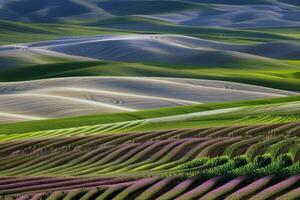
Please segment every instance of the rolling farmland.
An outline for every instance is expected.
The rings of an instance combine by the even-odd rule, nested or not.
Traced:
[[[300,129],[298,104],[299,96],[286,97],[267,99],[246,100],[233,102],[198,104],[194,105],[137,112],[95,115],[81,117],[63,118],[54,120],[40,120],[3,124],[3,133],[0,137],[0,178],[0,196],[6,199],[165,199],[240,199],[244,198],[249,199],[285,198],[294,199],[298,198],[300,159],[299,133]],[[80,121],[75,126],[72,122]],[[34,83],[33,87],[40,87]],[[37,128],[42,126],[46,129]]]
[[[300,200],[300,10],[300,3],[295,0],[72,0],[0,0],[0,200],[226,200]]]
[[[296,95],[297,93],[283,91],[270,88],[251,86],[253,85],[240,84],[229,82],[194,79],[150,78],[124,77],[76,77],[72,78],[47,79],[36,81],[15,82],[7,83],[0,83],[0,123],[53,118],[57,117],[75,116],[87,114],[100,113],[130,112],[149,109],[199,104],[208,102],[241,100],[265,98],[276,97],[285,97],[291,95]]]
[[[206,199],[225,198],[229,199],[247,197],[254,199],[261,198],[287,196],[296,199],[298,194],[295,192],[300,183],[300,179],[298,175],[300,168],[299,161],[300,157],[299,134],[300,126],[299,122],[281,124],[208,128],[144,132],[125,134],[102,134],[98,136],[75,136],[33,139],[23,139],[12,140],[0,143],[1,165],[1,177],[0,186],[2,195],[21,198],[31,198],[42,196],[49,198],[81,199],[126,199],[134,197],[138,199],[150,199],[154,198],[163,199],[190,199],[199,198]]]

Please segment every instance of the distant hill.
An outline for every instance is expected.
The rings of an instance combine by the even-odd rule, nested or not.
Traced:
[[[14,0],[10,1],[4,1],[0,3],[0,18],[10,20],[33,21],[53,21],[70,19],[83,18],[106,17],[110,16],[110,15],[96,6],[92,1],[70,0],[63,0],[65,1],[57,0],[21,0],[19,1]]]
[[[2,0],[0,3],[0,19],[5,20],[42,22],[46,22],[83,20],[100,20],[118,17],[143,15],[143,17],[160,20],[186,26],[206,26],[234,28],[250,28],[273,27],[293,27],[300,26],[300,2],[295,0],[256,0],[252,1],[240,0],[138,0],[63,0],[10,0],[12,1]]]

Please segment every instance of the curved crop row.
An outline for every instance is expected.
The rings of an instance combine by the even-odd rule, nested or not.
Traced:
[[[299,195],[300,174],[295,176],[289,177],[283,179],[272,176],[268,176],[257,179],[247,176],[242,176],[232,179],[228,179],[221,176],[212,178],[207,181],[196,178],[181,180],[175,177],[162,179],[158,177],[146,178],[127,183],[121,182],[108,185],[99,183],[98,187],[86,187],[74,189],[68,189],[54,190],[41,189],[38,191],[27,192],[25,195],[21,190],[19,193],[11,194],[2,194],[1,197],[7,199],[11,198],[24,199],[38,199],[42,198],[58,200],[75,200],[113,199],[117,200],[134,199],[152,199],[175,200],[210,199],[224,199],[228,200],[237,199],[274,199],[275,196],[279,199],[297,199]]]
[[[244,154],[250,159],[253,159],[254,155],[269,153],[275,158],[287,152],[291,151],[296,160],[298,160],[300,151],[299,147],[297,143],[298,137],[279,136],[268,138],[262,136],[258,136],[254,138],[235,137],[217,138],[193,138],[151,141],[139,143],[128,143],[116,145],[101,146],[92,150],[88,151],[84,149],[77,148],[63,152],[57,151],[41,154],[32,154],[25,156],[17,154],[3,157],[0,162],[0,175],[12,176],[17,175],[58,175],[74,175],[78,176],[83,175],[99,175],[110,174],[121,175],[121,173],[129,174],[136,173],[140,174],[146,173],[150,170],[166,170],[174,168],[184,163],[194,159],[208,156],[211,157],[226,155],[233,157]]]

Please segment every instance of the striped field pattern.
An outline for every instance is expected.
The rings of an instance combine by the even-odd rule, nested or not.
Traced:
[[[137,199],[144,200],[159,199],[170,200],[174,199],[179,200],[206,199],[227,199],[225,200],[235,199],[298,199],[300,194],[296,192],[300,189],[300,176],[296,175],[283,179],[279,179],[274,176],[266,176],[259,179],[255,180],[247,176],[242,176],[232,179],[228,179],[221,176],[212,178],[208,180],[201,180],[198,176],[184,180],[177,177],[167,178],[155,177],[138,179],[128,178],[92,178],[88,179],[82,178],[51,178],[47,177],[25,178],[27,179],[12,177],[2,178],[0,182],[0,187],[3,192],[2,198],[11,199],[15,198],[20,199],[78,199],[82,200],[99,199]],[[9,195],[18,193],[18,195]]]
[[[280,199],[298,199],[300,183],[300,149],[299,138],[300,122],[279,124],[206,128],[115,134],[111,134],[52,137],[25,139],[12,139],[0,143],[0,193],[4,199],[118,199],[183,199]],[[245,163],[241,162],[245,158]]]
[[[0,0],[0,200],[300,200],[300,0]]]

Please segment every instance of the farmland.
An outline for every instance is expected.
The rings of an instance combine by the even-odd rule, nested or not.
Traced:
[[[30,121],[5,124],[1,126],[3,134],[0,138],[0,150],[1,160],[0,181],[1,195],[6,199],[120,199],[196,199],[240,198],[255,199],[280,198],[298,199],[300,160],[299,132],[300,128],[298,104],[299,96],[218,103],[210,103],[144,111],[96,115],[56,119]]]
[[[67,0],[0,0],[0,200],[202,200],[300,200],[300,8],[300,3],[294,0]]]
[[[299,122],[265,125],[253,125],[157,131],[122,134],[87,135],[77,136],[70,133],[68,137],[64,136],[57,136],[52,138],[26,139],[20,139],[1,142],[0,154],[5,156],[1,158],[1,177],[0,186],[2,195],[23,198],[42,196],[49,198],[107,199],[142,198],[179,199],[192,199],[199,197],[210,199],[221,197],[229,199],[247,197],[254,199],[261,198],[286,196],[296,198],[300,179],[298,175],[300,168],[299,161],[300,157],[299,134],[300,126]]]

